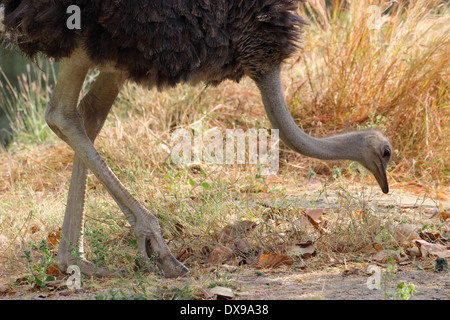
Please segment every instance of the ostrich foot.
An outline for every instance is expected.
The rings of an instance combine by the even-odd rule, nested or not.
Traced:
[[[188,273],[189,269],[183,264],[176,259],[172,254],[168,255],[167,255],[163,258],[161,258],[157,259],[157,263],[164,276],[168,278],[175,278],[180,277]]]
[[[151,242],[149,238],[144,241],[145,246],[136,260],[136,264],[141,268],[150,272],[155,272],[158,268],[165,278],[175,278],[180,277],[188,273],[189,269],[175,258],[170,251],[162,250],[166,254],[161,254],[155,253],[156,251]]]

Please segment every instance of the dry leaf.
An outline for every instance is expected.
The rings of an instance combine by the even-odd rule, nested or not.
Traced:
[[[356,219],[361,220],[365,217],[365,210],[363,210],[357,209],[359,210],[354,210],[353,209],[352,214]]]
[[[31,233],[33,234],[39,231],[40,229],[37,225],[33,225],[30,229]]]
[[[50,233],[47,237],[47,242],[51,247],[56,248],[58,247],[60,238],[61,236],[61,229],[60,227],[57,231]]]
[[[401,244],[406,244],[415,239],[420,239],[420,235],[416,232],[417,228],[415,225],[409,224],[401,224],[395,227],[393,237]]]
[[[50,265],[46,270],[46,274],[48,275],[55,276],[55,277],[61,275],[61,273],[59,269],[57,264],[52,264],[54,265]]]
[[[307,259],[316,255],[316,247],[311,241],[306,243],[301,244],[297,244],[289,246],[286,251],[289,256],[296,256]]]
[[[446,212],[444,207],[443,206],[441,202],[439,205],[439,209],[438,207],[434,207],[433,209],[426,213],[429,219],[436,217],[434,216],[439,216],[442,220],[446,221],[449,217],[450,219],[450,213]]]
[[[450,213],[448,213],[442,210],[439,214],[441,218],[445,221],[450,218]]]
[[[305,213],[308,217],[312,219],[318,224],[322,223],[323,222],[323,218],[322,216],[324,212],[324,209],[320,208],[316,209],[314,209],[306,211]]]
[[[307,229],[311,224],[308,219],[303,215],[301,216],[293,222],[293,226],[297,229],[304,230],[302,229]]]
[[[436,193],[437,198],[441,201],[449,201],[450,199],[450,195],[445,191],[441,190],[437,190]]]
[[[279,267],[283,265],[291,265],[294,263],[293,259],[288,256],[276,253],[272,253],[270,254],[266,254],[262,256],[259,260],[258,265],[259,268],[275,268]]]
[[[324,225],[324,220],[322,216],[324,209],[318,209],[308,210],[305,214],[309,221],[316,229],[322,233],[328,233],[328,231],[323,227]]]
[[[353,268],[351,269],[345,269],[342,273],[343,276],[356,275],[357,275],[363,271],[361,269]]]
[[[230,224],[223,228],[218,237],[219,242],[224,243],[235,240],[236,238],[246,236],[257,226],[257,224],[251,221],[246,220],[242,221],[241,221]]]
[[[372,260],[383,264],[387,262],[387,255],[385,251],[378,251],[376,255],[372,257]]]
[[[409,256],[410,255],[412,257],[417,258],[415,257],[420,257],[421,254],[419,248],[414,246],[415,247],[407,248],[406,250]]]
[[[184,262],[191,254],[192,250],[188,247],[184,249],[176,256],[176,259],[181,262]]]
[[[209,289],[200,289],[195,295],[196,300],[212,299],[214,296]]]
[[[379,244],[373,243],[372,246],[377,252],[379,252],[383,250],[383,249]]]
[[[212,252],[210,254],[207,263],[211,265],[217,265],[222,263],[230,259],[233,255],[233,251],[230,249],[226,247],[222,246],[217,246],[219,247],[214,248]]]
[[[46,281],[46,286],[53,289],[60,290],[67,288],[67,280],[64,280],[62,279],[60,280]]]
[[[409,261],[408,257],[403,257],[398,253],[394,251],[388,250],[378,251],[371,259],[381,264],[384,264],[388,262],[388,258],[389,258],[393,259],[396,263],[402,264],[406,264],[410,262]]]
[[[418,248],[422,257],[430,256],[434,257],[445,258],[450,258],[450,246],[446,246],[439,244],[430,243],[424,240],[416,239],[412,241],[411,242],[411,246],[416,247]]]
[[[424,240],[429,241],[435,242],[439,240],[442,240],[443,238],[439,231],[433,231],[429,230],[431,231],[421,232],[420,234],[420,238]]]
[[[233,246],[234,249],[239,251],[239,252],[244,254],[244,255],[249,253],[250,250],[248,245],[246,241],[242,239],[242,240],[237,241]]]

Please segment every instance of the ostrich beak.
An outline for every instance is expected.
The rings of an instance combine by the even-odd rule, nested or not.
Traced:
[[[374,174],[374,175],[377,181],[383,192],[383,193],[387,194],[389,191],[388,180],[387,182],[386,168],[384,164],[380,161],[379,163],[375,162],[373,162],[374,168],[369,170]]]

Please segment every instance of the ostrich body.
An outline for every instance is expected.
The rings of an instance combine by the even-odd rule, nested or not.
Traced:
[[[148,87],[156,86],[160,89],[183,82],[217,84],[226,79],[238,81],[245,75],[251,77],[259,88],[267,115],[273,127],[280,130],[280,137],[287,145],[302,154],[319,159],[348,159],[357,161],[373,173],[383,192],[388,193],[386,166],[391,154],[390,143],[380,132],[374,130],[354,132],[323,138],[315,138],[308,135],[296,125],[286,105],[280,75],[280,67],[283,60],[291,56],[297,47],[303,20],[295,15],[296,0],[119,0],[109,1],[91,0],[0,0],[4,7],[4,29],[9,40],[17,43],[22,52],[31,58],[40,53],[60,61],[58,80],[46,114],[46,120],[51,129],[75,151],[73,169],[58,255],[59,268],[64,271],[72,264],[78,264],[84,274],[107,275],[107,270],[96,270],[91,262],[84,259],[82,234],[84,217],[84,203],[88,170],[92,171],[121,208],[136,234],[139,253],[147,260],[152,254],[157,256],[157,265],[166,277],[176,277],[185,273],[188,269],[175,259],[161,235],[158,219],[130,194],[98,153],[93,144],[124,82],[130,80]],[[81,10],[81,29],[70,30],[66,27],[67,7],[76,4]],[[95,68],[101,71],[89,92],[79,101],[80,92],[88,70]],[[75,260],[70,253],[71,246],[76,246],[80,259]]]

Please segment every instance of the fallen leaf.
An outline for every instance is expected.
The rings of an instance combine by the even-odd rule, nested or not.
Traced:
[[[312,209],[305,212],[305,214],[318,223],[320,223],[323,221],[323,217],[322,216],[324,212],[324,209],[320,208],[316,208],[318,209]]]
[[[176,223],[175,226],[176,232],[179,234],[183,234],[184,226],[182,224],[178,223]]]
[[[15,282],[17,285],[21,285],[29,283],[28,282],[28,280],[26,276],[22,276],[22,277],[16,279]]]
[[[445,191],[441,190],[437,190],[436,193],[437,198],[441,201],[449,201],[450,199],[450,195]]]
[[[209,256],[207,263],[211,265],[218,265],[230,259],[233,255],[233,251],[229,248],[222,246],[217,246],[217,247],[213,249]]]
[[[299,244],[295,244],[288,247],[286,251],[289,256],[297,256],[305,259],[308,258],[312,257],[316,255],[316,248],[314,244],[310,240],[310,242]]]
[[[440,244],[430,243],[424,240],[414,239],[415,240],[411,241],[411,246],[413,246],[417,247],[420,251],[421,256],[424,257],[429,256],[441,258],[449,258],[450,256],[450,246],[445,246]]]
[[[424,214],[430,219],[434,217],[439,214],[440,211],[438,207],[433,207],[433,209],[432,209],[426,213]]]
[[[305,214],[311,224],[320,232],[325,234],[329,232],[323,227],[324,221],[323,217],[322,216],[324,212],[324,209],[318,208],[320,209],[314,209],[306,211]]]
[[[245,255],[249,253],[250,250],[248,245],[246,241],[242,239],[234,243],[233,248],[233,249],[237,250],[241,253]]]
[[[363,210],[357,209],[359,210],[354,210],[353,209],[352,214],[356,219],[361,220],[365,217],[365,210]]]
[[[47,237],[47,242],[51,247],[56,248],[58,247],[60,238],[61,236],[61,229],[60,227],[57,231],[50,233]]]
[[[439,205],[439,209],[438,207],[435,207],[426,213],[426,214],[430,220],[436,216],[438,216],[444,221],[445,221],[450,218],[450,213],[446,212],[445,208],[443,206],[441,202]]]
[[[363,271],[361,269],[353,268],[351,269],[347,269],[342,272],[342,273],[343,276],[356,275]]]
[[[76,293],[73,291],[63,291],[65,292],[60,292],[59,295],[62,296],[66,297],[74,295]]]
[[[417,228],[415,225],[409,224],[400,224],[395,227],[393,235],[397,242],[401,244],[406,244],[415,239],[420,239],[420,235],[416,232]]]
[[[387,261],[387,255],[385,251],[380,251],[372,257],[372,261],[373,260],[382,264],[386,263]]]
[[[298,218],[299,219],[294,220],[293,225],[296,229],[300,229],[300,230],[304,229],[308,229],[307,228],[312,225],[311,224],[306,216],[303,215]]]
[[[266,254],[261,257],[258,262],[258,267],[261,268],[277,268],[283,265],[287,265],[288,266],[293,264],[294,262],[292,258],[286,255],[284,255],[276,253],[272,253],[270,254]]]
[[[61,275],[61,271],[59,269],[57,264],[52,264],[54,265],[50,265],[46,270],[46,275],[57,276]]]
[[[443,238],[439,231],[426,231],[420,233],[420,238],[427,241],[431,241],[433,242],[438,241],[443,239]]]
[[[443,211],[439,211],[441,212],[439,214],[441,218],[445,221],[450,218],[450,213]]]
[[[51,288],[56,290],[60,290],[68,288],[67,287],[67,281],[65,280],[55,280],[51,281],[46,281],[46,287]]]
[[[195,296],[197,299],[195,300],[204,299],[212,299],[214,296],[209,289],[200,289],[195,295]]]
[[[192,250],[188,247],[184,249],[176,256],[176,259],[181,262],[184,262],[191,254]]]
[[[241,221],[230,224],[223,228],[219,235],[218,240],[222,243],[226,243],[234,240],[239,237],[247,236],[254,228],[256,228],[257,224],[253,222],[248,220],[243,220],[245,221]]]
[[[419,257],[420,257],[421,254],[419,248],[415,246],[414,247],[408,248],[406,250],[408,254],[409,255],[414,258]]]
[[[390,250],[384,250],[376,253],[372,258],[372,260],[381,264],[385,264],[387,263],[389,258],[393,259],[395,263],[404,264],[405,264],[409,263],[409,259],[410,258],[401,256],[400,254],[394,251]]]
[[[33,234],[39,231],[40,229],[37,225],[33,225],[30,229],[31,233]]]
[[[372,246],[377,252],[379,252],[383,250],[383,247],[382,247],[378,244],[377,243],[373,243]]]

